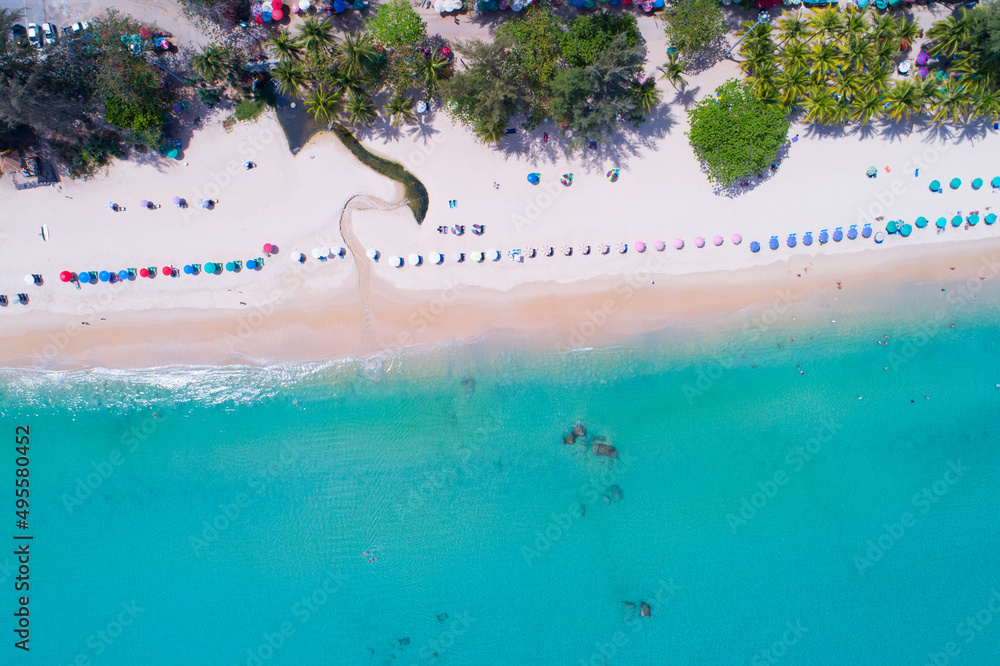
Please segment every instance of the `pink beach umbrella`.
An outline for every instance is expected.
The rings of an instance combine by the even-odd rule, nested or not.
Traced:
[[[263,252],[269,255],[273,250],[274,249],[272,244],[270,243],[265,243],[263,246]]]
[[[720,235],[716,235],[713,239],[713,243],[715,246],[719,246],[723,243],[723,239]]]
[[[646,248],[646,247],[645,243],[640,241],[635,244],[635,248],[637,252],[641,253],[645,252]]]
[[[280,21],[283,17],[283,11],[279,9],[275,9],[272,13],[272,20],[275,21]]]
[[[271,5],[272,10],[281,10],[283,4],[282,0],[272,0]]]
[[[702,237],[696,237],[695,242],[696,247],[700,248],[704,247],[705,243],[705,239]]]
[[[742,241],[742,237],[741,235],[737,233],[738,234],[733,234],[731,238],[731,242],[735,245],[739,245]]]
[[[657,240],[659,241],[656,241],[654,246],[657,251],[661,252],[665,250],[665,243],[661,240]]]
[[[681,250],[684,246],[684,242],[682,239],[678,238],[674,240],[673,244],[675,248],[676,249]]]

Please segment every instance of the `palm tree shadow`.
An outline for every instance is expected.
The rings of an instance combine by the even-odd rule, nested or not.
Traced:
[[[910,121],[895,121],[884,118],[881,122],[882,127],[880,135],[890,141],[901,140],[912,133],[914,124]]]
[[[958,131],[958,137],[960,141],[964,140],[969,142],[985,138],[992,126],[991,122],[980,118],[959,126]]]
[[[922,129],[923,139],[924,143],[932,143],[937,141],[946,142],[953,142],[955,139],[955,133],[952,127],[945,124],[934,123],[930,123]]]
[[[381,139],[383,144],[394,142],[398,143],[403,136],[400,127],[394,126],[386,117],[381,117],[375,122],[373,133],[377,131],[377,138]]]
[[[675,91],[674,99],[669,102],[670,105],[677,104],[683,106],[686,110],[696,103],[696,97],[700,90],[700,86],[696,86],[692,88],[683,87],[680,89]]]
[[[869,139],[878,135],[878,127],[873,123],[859,123],[851,133],[861,140]]]

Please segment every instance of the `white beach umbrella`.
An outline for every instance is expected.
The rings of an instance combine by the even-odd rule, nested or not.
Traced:
[[[392,266],[396,267],[400,267],[403,265],[403,261],[402,257],[396,256],[391,256],[389,261]]]
[[[310,0],[301,0],[298,4],[300,11],[308,11],[311,6]]]
[[[501,257],[501,254],[499,250],[491,249],[489,252],[490,259],[493,261],[499,261]]]
[[[332,255],[339,257],[344,254],[344,248],[340,246],[332,246],[331,251]]]
[[[377,261],[379,255],[378,251],[372,248],[366,250],[366,255],[370,260]]]
[[[453,252],[452,255],[452,260],[457,263],[461,263],[463,261],[464,257],[463,253],[461,252]]]
[[[35,283],[35,279],[33,275],[25,275],[24,278],[25,283],[30,285],[34,285]]]
[[[431,256],[434,263],[437,264],[442,264],[444,260],[444,255],[440,253],[433,253]]]
[[[312,249],[311,254],[314,258],[319,259],[324,256],[324,254],[322,248],[317,248]]]
[[[331,254],[331,249],[327,247],[320,248],[320,250],[323,258],[328,258]]]
[[[415,253],[411,253],[408,257],[408,262],[414,266],[418,266],[422,263],[422,259],[420,255]]]
[[[476,262],[480,263],[484,261],[485,257],[483,252],[479,251],[480,252],[473,252],[472,256]]]

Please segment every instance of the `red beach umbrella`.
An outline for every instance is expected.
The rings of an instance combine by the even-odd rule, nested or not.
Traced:
[[[139,272],[140,277],[149,277],[149,272],[147,268],[141,268]]]
[[[70,282],[73,278],[73,274],[69,271],[62,271],[59,277],[62,282]]]
[[[272,9],[278,11],[282,9],[283,4],[282,0],[272,0],[271,5]]]
[[[167,276],[169,276],[172,274],[172,270],[170,266],[164,266],[162,270],[162,273]]]

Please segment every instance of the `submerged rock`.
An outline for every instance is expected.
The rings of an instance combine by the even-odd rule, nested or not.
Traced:
[[[574,426],[573,430],[573,434],[577,437],[582,437],[586,436],[587,431],[585,427],[582,422],[577,422]]]
[[[437,619],[439,622],[443,622],[445,620],[449,617],[447,613],[442,613],[437,615]]]
[[[585,516],[586,512],[586,507],[584,503],[579,503],[578,506],[579,515],[581,518]]]
[[[611,499],[609,495],[605,494],[601,496],[604,503],[610,505],[611,501]]]
[[[402,647],[408,646],[410,644],[411,640],[409,637],[406,637],[398,639],[399,646]]]
[[[593,453],[597,455],[612,458],[617,458],[618,454],[616,449],[612,446],[595,440],[592,447]]]
[[[471,378],[467,378],[462,381],[462,385],[466,390],[467,394],[472,395],[475,389],[475,380]]]
[[[576,439],[575,435],[572,433],[566,435],[563,439],[563,443],[566,444],[571,445],[575,443]]]
[[[640,611],[640,616],[645,617],[651,617],[651,609],[648,603],[644,602],[641,602]]]
[[[623,492],[621,488],[617,485],[611,485],[608,489],[608,495],[611,499],[611,500],[616,502],[621,500],[623,497]]]

